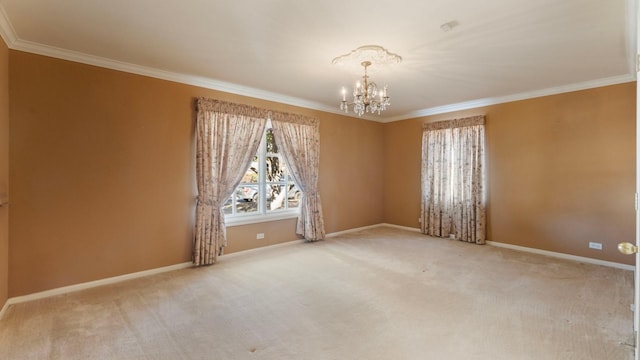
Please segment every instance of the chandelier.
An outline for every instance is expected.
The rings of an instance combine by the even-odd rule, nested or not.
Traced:
[[[371,61],[364,61],[360,64],[364,67],[364,73],[362,85],[358,80],[353,91],[353,102],[347,102],[346,97],[346,89],[342,87],[342,100],[339,108],[347,113],[349,112],[349,106],[353,106],[353,112],[360,116],[361,116],[366,112],[373,113],[377,112],[378,115],[390,105],[390,98],[387,94],[387,86],[385,85],[383,89],[379,90],[375,82],[369,81],[369,77],[367,73],[367,67],[371,65]]]
[[[384,65],[401,62],[402,58],[395,54],[389,52],[380,46],[374,45],[370,45],[357,48],[348,54],[337,57],[332,60],[333,64],[342,65],[352,65],[357,62],[364,68],[364,74],[362,78],[362,82],[358,81],[353,91],[353,99],[347,102],[347,92],[346,88],[342,87],[342,100],[340,104],[340,109],[348,114],[350,106],[359,117],[366,113],[377,113],[378,115],[390,105],[390,98],[387,92],[387,85],[380,89],[375,82],[370,79],[367,70],[374,62],[380,65]]]

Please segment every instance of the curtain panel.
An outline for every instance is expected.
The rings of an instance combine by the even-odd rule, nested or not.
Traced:
[[[227,198],[232,195],[258,148],[265,128],[267,112],[258,108],[209,99],[199,98],[197,102],[196,137],[196,174],[198,194],[196,208],[196,219],[192,261],[195,266],[214,264],[226,245],[226,230],[222,206]]]
[[[424,124],[422,142],[422,176],[421,229],[424,234],[441,237],[453,237],[459,240],[481,244],[486,242],[486,210],[484,164],[484,115],[467,118]]]
[[[293,179],[302,191],[303,195],[300,202],[300,209],[296,229],[296,233],[303,236],[308,241],[315,241],[324,239],[325,233],[320,195],[318,189],[320,148],[319,143],[319,123],[317,119],[294,114],[274,112],[271,117],[271,121],[275,140],[284,155],[285,161]]]

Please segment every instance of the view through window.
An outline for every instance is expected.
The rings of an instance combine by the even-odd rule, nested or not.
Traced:
[[[279,152],[271,129],[268,125],[257,153],[234,193],[224,204],[224,213],[229,217],[256,215],[268,215],[290,211],[297,212],[302,193],[291,177],[282,156]]]

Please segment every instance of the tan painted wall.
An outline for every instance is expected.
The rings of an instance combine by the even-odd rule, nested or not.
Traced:
[[[3,40],[0,37],[0,197],[9,192],[9,51]],[[8,273],[9,237],[9,208],[5,206],[0,208],[0,308],[4,305],[8,297],[9,277]]]
[[[487,150],[489,185],[489,236],[490,240],[631,264],[632,260],[614,252],[617,241],[633,240],[633,216],[635,121],[635,84],[631,83],[386,124],[377,123],[89,66],[10,50],[10,98],[0,92],[0,101],[10,101],[11,148],[10,157],[11,204],[8,296],[18,296],[43,290],[190,261],[195,185],[193,174],[193,147],[194,97],[203,96],[314,116],[321,119],[321,154],[320,183],[327,233],[385,222],[412,227],[418,227],[420,183],[420,145],[421,123],[478,114],[487,114]],[[294,219],[228,228],[228,253],[297,239]],[[603,252],[586,249],[590,240],[604,243]],[[6,48],[0,48],[0,62],[6,59]],[[263,240],[254,239],[257,232],[266,233]],[[0,242],[0,257],[7,252]],[[0,163],[3,144],[0,136]]]
[[[635,82],[496,105],[476,109],[385,124],[385,215],[385,222],[411,227],[419,227],[421,129],[423,123],[481,114],[486,114],[486,150],[488,185],[488,238],[494,241],[617,262],[632,264],[634,258],[618,254],[616,244],[622,241],[634,242],[635,140]],[[589,241],[602,243],[604,248],[600,251],[588,249]]]
[[[193,151],[194,97],[203,96],[320,117],[321,154],[320,186],[326,220],[326,231],[332,232],[379,223],[383,220],[382,199],[383,183],[382,168],[371,157],[383,158],[383,128],[381,124],[164,81],[10,50],[11,99],[11,150],[10,177],[12,185],[11,243],[9,263],[9,296],[17,296],[83,282],[190,261],[195,191]],[[294,219],[229,228],[227,253],[297,239]],[[265,240],[254,239],[257,232],[265,233]]]

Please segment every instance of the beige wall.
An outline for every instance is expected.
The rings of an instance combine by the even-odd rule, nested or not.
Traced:
[[[8,194],[9,188],[9,50],[0,37],[0,201],[2,201],[2,194]],[[9,208],[5,206],[0,208],[0,308],[4,305],[8,297],[9,278],[8,271],[9,237]]]
[[[385,124],[385,166],[384,217],[386,222],[411,227],[419,227],[420,203],[420,172],[421,128],[423,123],[480,114],[486,114],[486,151],[488,186],[488,239],[494,241],[617,262],[632,264],[634,258],[620,255],[616,249],[617,243],[623,241],[634,242],[635,142],[635,82],[490,106],[476,109]],[[603,251],[588,249],[589,241],[603,243]]]
[[[190,261],[195,191],[193,149],[194,97],[203,96],[320,117],[321,154],[320,185],[328,233],[382,222],[382,199],[383,183],[381,166],[370,160],[372,155],[383,158],[383,128],[381,124],[159,80],[16,51],[10,51],[11,130],[10,177],[12,185],[11,242],[9,261],[9,296],[16,296],[68,285]],[[229,228],[227,253],[295,239],[295,219]],[[257,232],[265,233],[265,240],[255,240]]]
[[[190,261],[195,189],[193,162],[194,97],[203,96],[320,117],[321,141],[320,187],[324,209],[327,233],[385,222],[418,228],[420,185],[420,152],[421,124],[427,122],[478,114],[487,115],[487,151],[489,187],[489,240],[631,264],[632,260],[616,253],[615,244],[621,240],[633,241],[634,225],[635,83],[607,87],[492,106],[460,112],[383,124],[280,104],[29,54],[0,47],[0,65],[6,70],[9,52],[10,98],[0,83],[0,102],[10,102],[11,141],[10,146],[11,216],[9,221],[10,247],[6,243],[6,230],[0,233],[0,260],[8,258],[8,296],[18,296],[43,290]],[[229,227],[227,253],[298,239],[295,233],[295,219]],[[7,159],[6,118],[0,113],[0,182],[8,183],[3,158]],[[7,286],[7,271],[0,269],[0,297]],[[604,250],[599,252],[586,248],[589,241],[603,242]],[[0,221],[7,221],[6,209],[0,209]],[[265,239],[255,240],[258,232],[265,233]]]

